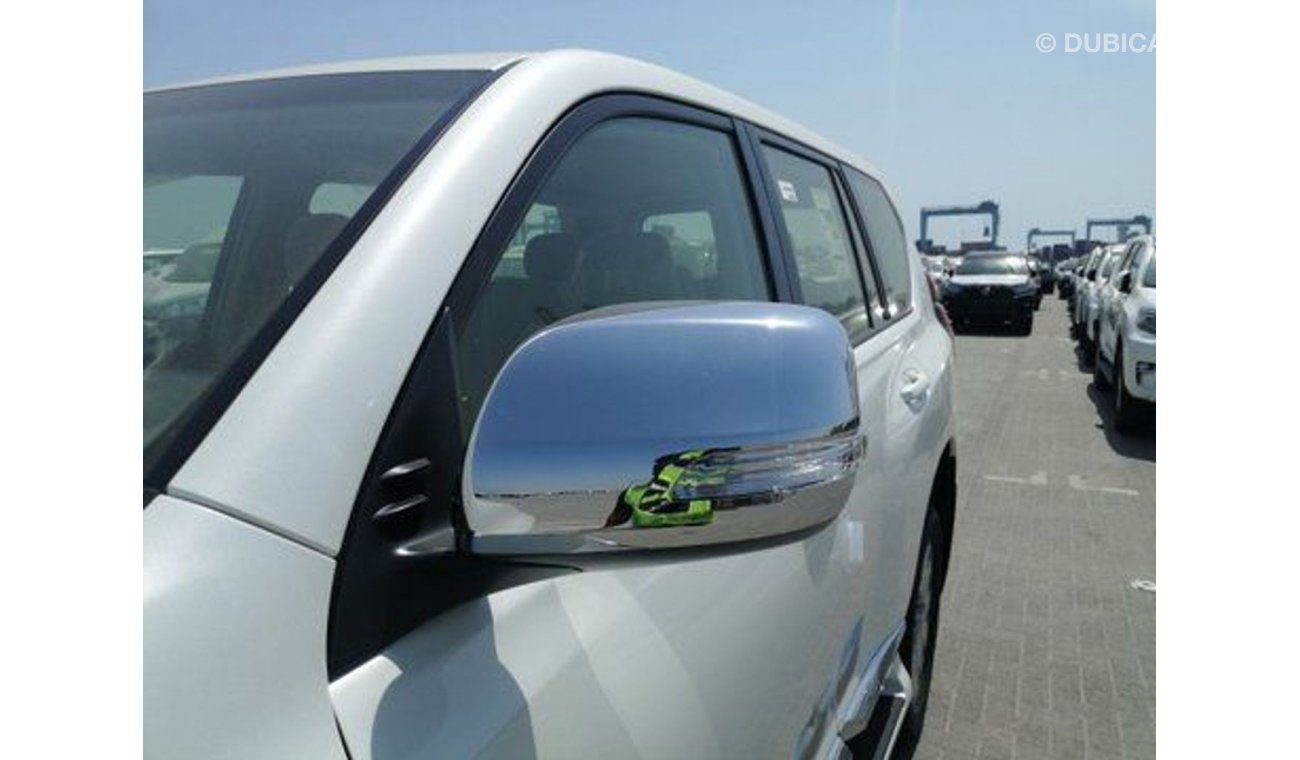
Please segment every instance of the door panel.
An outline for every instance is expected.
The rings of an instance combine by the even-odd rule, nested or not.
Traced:
[[[855,544],[848,514],[804,541],[760,551],[663,565],[652,563],[589,572],[508,589],[444,614],[331,685],[342,729],[353,758],[442,757],[765,757],[789,755],[854,624],[853,604],[843,604],[843,591],[857,581],[864,549]]]
[[[861,613],[855,668],[863,669],[873,653],[894,633],[906,610],[907,595],[899,596],[899,588],[909,588],[916,541],[910,541],[912,497],[908,486],[913,464],[905,427],[901,434],[895,429],[911,423],[912,414],[903,414],[907,404],[899,393],[903,363],[911,344],[909,324],[916,324],[916,318],[903,318],[892,324],[881,319],[880,293],[874,272],[864,272],[860,238],[831,166],[818,156],[765,134],[760,139],[769,197],[780,223],[781,238],[801,300],[838,316],[854,344],[862,429],[867,439],[867,454],[861,466],[843,519],[861,552],[851,569],[854,583],[846,602]]]

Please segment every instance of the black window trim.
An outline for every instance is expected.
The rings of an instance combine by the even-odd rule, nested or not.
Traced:
[[[737,166],[752,216],[769,299],[791,301],[790,283],[781,261],[774,217],[757,176],[757,162],[746,144],[742,123],[736,118],[660,96],[623,92],[597,94],[572,106],[550,126],[503,192],[449,287],[386,420],[357,493],[337,560],[331,595],[327,655],[329,678],[335,679],[441,612],[491,592],[539,579],[577,571],[575,566],[484,558],[467,553],[460,541],[469,531],[460,495],[460,478],[465,456],[465,427],[474,423],[461,417],[454,363],[457,325],[465,319],[489,281],[499,253],[552,171],[583,135],[601,123],[617,119],[642,117],[703,127],[728,134],[737,153]],[[400,544],[379,535],[371,522],[377,508],[395,496],[382,477],[398,464],[425,458],[429,463],[417,482],[403,486],[425,499],[417,534],[437,549],[415,554],[395,551]],[[422,594],[396,594],[411,575],[438,579]]]
[[[853,248],[858,276],[870,329],[852,341],[855,348],[864,344],[888,326],[888,318],[884,324],[878,324],[877,320],[883,313],[883,305],[877,300],[884,291],[874,262],[864,258],[865,250],[860,246],[869,246],[867,239],[857,225],[855,206],[840,175],[839,160],[805,144],[755,124],[745,122],[746,137],[755,156],[761,156],[761,148],[767,145],[819,165],[827,170],[835,187],[845,226],[850,232],[850,244]],[[795,303],[804,304],[792,247],[784,221],[779,219],[776,239]],[[779,218],[780,196],[766,161],[757,160],[765,200],[774,216]],[[866,279],[869,275],[877,286],[873,289],[866,288]]]
[[[472,102],[514,64],[512,64],[493,70],[466,69],[466,73],[478,71],[484,75],[484,80],[467,91],[433,122],[383,179],[342,230],[230,364],[194,402],[193,406],[175,432],[170,434],[164,448],[143,475],[146,495],[165,492],[168,484],[201,443],[272,351],[280,339],[400,187],[447,130]]]

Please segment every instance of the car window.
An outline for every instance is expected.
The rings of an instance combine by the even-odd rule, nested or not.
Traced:
[[[608,120],[585,133],[551,169],[504,249],[496,252],[491,275],[457,329],[457,371],[462,417],[470,427],[493,379],[510,354],[526,338],[550,324],[587,310],[619,303],[670,300],[770,300],[770,296],[755,222],[731,135],[704,127],[637,117]]]
[[[1139,242],[1135,242],[1129,246],[1124,255],[1121,263],[1117,270],[1121,272],[1132,270],[1142,258],[1145,247],[1143,243]]]
[[[892,314],[899,314],[909,309],[911,304],[911,255],[899,217],[882,186],[875,180],[851,168],[847,174],[852,195],[862,217],[875,261],[878,267],[885,292],[885,298]]]
[[[1098,275],[1098,281],[1102,283],[1107,281],[1119,257],[1118,253],[1111,253],[1105,257]]]
[[[1024,258],[1013,256],[971,256],[967,255],[956,270],[955,275],[1025,275],[1029,273],[1028,265]]]
[[[254,335],[264,329],[358,209],[443,114],[488,76],[484,71],[355,74],[251,81],[148,93],[144,100],[143,213],[145,270],[143,292],[145,469],[166,460],[185,422],[201,404],[228,403],[229,395],[206,393],[229,370],[240,366]]]
[[[326,182],[319,185],[314,191],[308,205],[308,211],[312,214],[337,214],[349,217],[355,214],[374,190],[375,185],[337,182]]]
[[[804,303],[824,309],[839,319],[853,342],[860,342],[871,330],[859,264],[852,245],[845,209],[841,206],[832,175],[826,167],[771,146],[764,146],[764,154],[777,189],[781,215],[792,251]]]
[[[698,280],[716,276],[716,237],[711,214],[706,210],[649,215],[642,221],[642,231],[659,235],[668,240],[674,264]]]
[[[1147,263],[1143,276],[1142,284],[1144,288],[1156,289],[1156,256],[1153,250]]]

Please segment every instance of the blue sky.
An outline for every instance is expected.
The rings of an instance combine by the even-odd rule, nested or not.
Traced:
[[[1155,0],[981,0],[750,2],[567,0],[435,0],[317,0],[292,4],[250,0],[198,3],[182,0],[144,1],[144,82],[146,86],[303,63],[423,53],[580,47],[605,50],[653,61],[726,88],[804,124],[874,163],[891,183],[911,239],[916,239],[920,206],[972,203],[990,197],[1003,206],[1002,244],[1020,248],[1029,227],[1076,228],[1082,234],[1085,217],[1155,215],[1155,53],[1065,53],[1066,34],[1155,33]],[[966,217],[932,222],[931,237],[941,243],[975,238],[984,222]],[[1055,35],[1057,50],[1039,53],[1034,40],[1044,32]]]

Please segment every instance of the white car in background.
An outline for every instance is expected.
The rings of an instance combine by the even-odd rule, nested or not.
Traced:
[[[1156,245],[1153,237],[1143,236],[1131,242],[1130,249],[1112,277],[1112,292],[1103,296],[1094,368],[1094,382],[1100,389],[1114,389],[1115,427],[1122,431],[1131,430],[1153,412],[1156,399]]]
[[[1085,357],[1090,358],[1094,356],[1097,325],[1099,317],[1099,298],[1101,290],[1108,280],[1117,262],[1128,248],[1126,243],[1108,245],[1095,253],[1076,288],[1073,322],[1075,334],[1079,341]]]
[[[656,66],[601,53],[563,51],[533,55],[459,55],[324,66],[149,91],[144,98],[145,240],[179,228],[167,215],[229,222],[208,282],[182,302],[201,312],[172,332],[144,373],[144,745],[147,758],[834,758],[910,753],[923,727],[956,505],[952,343],[889,195],[869,165],[801,126],[721,90]],[[346,214],[318,202],[324,186],[360,187],[363,200]],[[690,237],[674,249],[664,230]]]
[[[1071,335],[1076,339],[1080,338],[1078,328],[1079,323],[1080,295],[1088,278],[1087,273],[1091,271],[1097,261],[1104,252],[1106,246],[1096,246],[1090,252],[1078,258],[1073,273],[1072,271],[1071,294],[1068,303],[1068,311],[1071,321]]]
[[[948,270],[944,257],[928,256],[923,255],[921,258],[925,271],[940,288],[947,282],[952,273]]]

